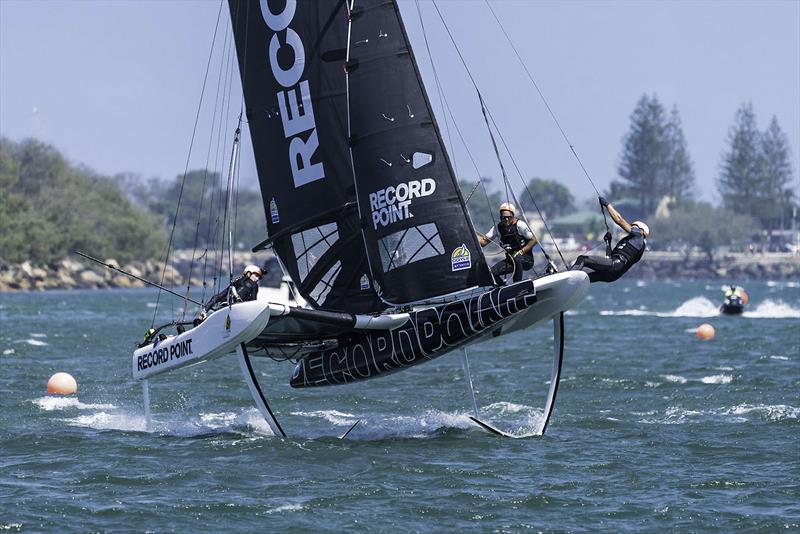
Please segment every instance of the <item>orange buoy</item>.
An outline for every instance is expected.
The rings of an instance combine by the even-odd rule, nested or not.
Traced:
[[[746,305],[749,303],[749,295],[743,289],[740,291],[741,295],[742,302],[745,306]]]
[[[715,335],[715,329],[711,324],[705,323],[699,326],[696,331],[696,335],[699,339],[708,340],[713,339]]]
[[[47,386],[48,394],[53,394],[68,395],[77,393],[77,384],[75,379],[70,374],[62,372],[60,372],[53,375],[49,380]]]

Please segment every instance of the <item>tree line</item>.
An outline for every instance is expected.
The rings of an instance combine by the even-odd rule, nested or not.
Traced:
[[[758,131],[753,105],[745,102],[737,111],[726,140],[727,146],[721,158],[716,184],[722,201],[721,208],[739,216],[747,216],[757,223],[756,231],[762,228],[770,232],[785,227],[791,218],[792,207],[796,205],[792,179],[791,157],[788,140],[774,115],[765,131]],[[642,95],[630,117],[630,127],[623,139],[623,146],[617,170],[620,178],[611,183],[609,194],[610,198],[632,197],[636,199],[643,213],[651,215],[664,197],[669,197],[675,207],[692,210],[697,203],[695,173],[677,108],[667,112],[656,96]],[[708,212],[708,206],[699,209]]]
[[[136,259],[164,258],[170,233],[173,249],[198,249],[198,257],[206,250],[213,251],[221,246],[223,235],[221,219],[225,201],[225,190],[218,173],[202,170],[189,171],[185,180],[182,174],[169,181],[153,178],[147,181],[136,175],[101,176],[87,168],[69,163],[54,147],[34,140],[17,142],[0,137],[0,259],[15,263],[28,260],[38,264],[52,265],[73,251],[80,250],[102,259],[113,258],[124,262]],[[249,248],[266,238],[265,216],[259,193],[242,188],[235,197],[235,248]]]
[[[15,262],[30,260],[39,263],[53,263],[75,249],[124,261],[162,256],[171,235],[173,248],[198,249],[198,254],[218,249],[223,245],[222,216],[226,189],[218,172],[196,170],[167,181],[123,174],[112,177],[100,176],[87,168],[69,163],[54,147],[34,140],[15,142],[0,137],[0,259]],[[729,131],[716,182],[723,205],[718,208],[697,200],[695,171],[676,106],[668,112],[656,96],[642,95],[630,116],[630,128],[623,138],[616,179],[604,194],[611,200],[634,199],[643,217],[651,218],[664,197],[670,199],[670,210],[656,218],[653,238],[662,244],[679,243],[699,246],[708,252],[723,244],[742,244],[763,228],[769,232],[787,226],[796,204],[788,139],[773,116],[765,132],[758,129],[752,104],[742,104]],[[576,210],[575,198],[566,186],[554,180],[531,178],[525,191],[517,191],[521,210],[538,210],[549,220]],[[264,209],[259,192],[240,189],[236,197],[235,224],[236,248],[249,248],[267,237]],[[498,205],[507,200],[505,192],[490,190],[487,178],[476,182],[459,182],[477,231],[486,231],[496,222]]]

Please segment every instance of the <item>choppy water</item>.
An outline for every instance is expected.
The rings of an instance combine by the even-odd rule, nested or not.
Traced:
[[[361,384],[311,390],[288,388],[291,365],[260,361],[257,370],[290,439],[274,438],[252,405],[235,359],[226,358],[151,381],[154,431],[145,432],[140,385],[130,378],[130,352],[151,321],[154,294],[149,290],[0,294],[0,531],[283,531],[288,529],[326,531],[665,531],[800,531],[800,288],[797,283],[748,283],[751,304],[745,317],[718,317],[719,284],[703,282],[649,283],[625,281],[592,289],[589,299],[568,316],[566,360],[555,411],[546,436],[515,440],[488,435],[469,422],[470,406],[458,357],[450,355],[411,370]],[[546,391],[553,333],[549,326],[471,347],[471,366],[482,417],[522,436],[536,427]],[[46,381],[56,371],[70,372],[80,384],[77,398],[47,397]],[[714,341],[699,341],[692,333],[701,322],[711,322],[718,332]],[[360,418],[362,422],[347,440],[335,437]]]

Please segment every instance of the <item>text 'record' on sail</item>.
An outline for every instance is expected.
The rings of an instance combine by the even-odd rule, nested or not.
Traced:
[[[275,32],[269,42],[269,57],[271,69],[276,81],[288,90],[278,92],[277,96],[284,133],[286,139],[292,138],[289,147],[289,159],[295,187],[299,187],[306,184],[326,177],[322,161],[312,164],[311,160],[319,145],[318,137],[311,98],[311,90],[307,80],[300,80],[305,68],[305,48],[299,35],[289,26],[294,16],[296,8],[296,0],[287,0],[283,10],[277,14],[271,12],[268,1],[260,2],[262,15],[266,24]],[[286,69],[282,68],[278,59],[279,50],[286,46],[290,47],[294,58],[292,65]],[[312,132],[305,141],[298,135],[309,130]]]

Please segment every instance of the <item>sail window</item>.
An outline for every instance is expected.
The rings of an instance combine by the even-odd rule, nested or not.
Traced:
[[[433,161],[433,155],[428,153],[419,152],[415,152],[412,157],[412,165],[413,169],[418,169],[425,166],[429,164]]]
[[[301,283],[305,278],[317,262],[339,238],[336,223],[330,223],[305,230],[292,235],[292,241]]]
[[[333,286],[335,279],[341,271],[341,261],[337,261],[326,273],[310,294],[310,296],[318,305],[322,305]]]
[[[429,223],[399,231],[382,238],[379,242],[383,271],[387,272],[395,268],[404,266],[417,261],[444,254],[444,249],[436,223]]]

